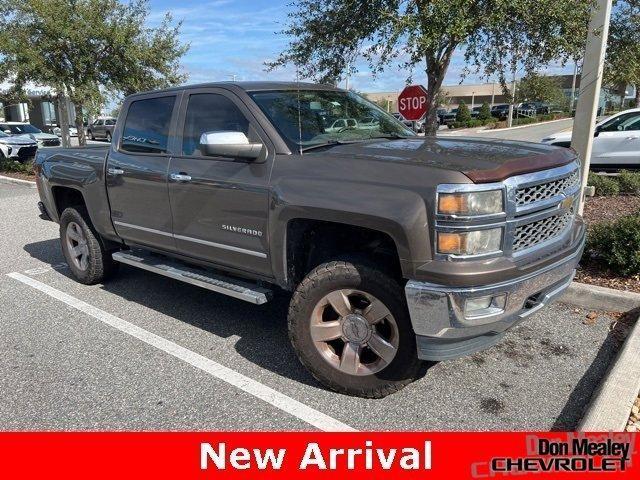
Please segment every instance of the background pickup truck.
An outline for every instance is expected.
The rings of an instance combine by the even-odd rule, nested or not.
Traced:
[[[422,374],[421,360],[444,360],[476,352],[499,341],[505,331],[555,299],[571,281],[584,245],[584,224],[573,207],[581,191],[578,159],[570,149],[527,143],[417,137],[396,119],[357,95],[328,86],[294,83],[223,83],[184,87],[134,95],[125,101],[109,147],[39,152],[36,167],[42,217],[59,223],[62,249],[75,278],[85,284],[103,282],[121,262],[256,304],[267,303],[275,291],[292,292],[288,320],[290,339],[301,361],[321,383],[337,391],[365,397],[381,397],[398,390]],[[344,128],[333,128],[337,119],[346,119]]]

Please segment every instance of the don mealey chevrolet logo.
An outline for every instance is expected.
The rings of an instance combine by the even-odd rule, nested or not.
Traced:
[[[223,224],[221,226],[222,230],[228,231],[241,234],[246,235],[257,237],[263,237],[263,232],[259,230],[231,225]]]

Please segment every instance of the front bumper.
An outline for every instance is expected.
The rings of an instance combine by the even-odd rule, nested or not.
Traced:
[[[419,359],[437,361],[461,357],[485,349],[500,341],[505,331],[541,309],[559,297],[572,281],[584,247],[585,238],[584,230],[578,240],[579,244],[572,254],[540,270],[506,282],[480,287],[450,287],[411,280],[407,283],[405,290],[410,316],[416,335]],[[503,307],[482,316],[470,317],[464,313],[467,299],[496,295],[506,295],[506,301]]]

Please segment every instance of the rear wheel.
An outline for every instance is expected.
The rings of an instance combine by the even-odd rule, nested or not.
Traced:
[[[421,364],[417,357],[415,339],[404,298],[404,292],[398,283],[383,273],[364,265],[342,261],[336,261],[321,265],[312,271],[298,287],[292,299],[289,312],[289,332],[291,341],[300,360],[321,383],[338,392],[368,398],[381,398],[399,390],[414,380],[419,375]]]
[[[99,283],[114,273],[119,265],[111,257],[111,252],[106,250],[100,241],[92,225],[85,207],[77,206],[63,210],[60,221],[60,236],[63,253],[74,277],[80,282],[89,285]]]
[[[107,132],[106,135],[106,141],[109,143],[111,143],[112,139],[112,134],[109,132]]]

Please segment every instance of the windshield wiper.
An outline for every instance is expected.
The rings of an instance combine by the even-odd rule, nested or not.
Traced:
[[[315,149],[339,145],[345,145],[354,143],[358,143],[367,139],[363,139],[359,140],[346,141],[338,140],[329,140],[325,142],[313,145],[309,145],[299,150],[302,152],[304,152]]]

